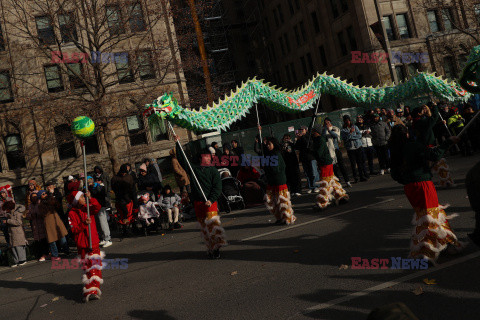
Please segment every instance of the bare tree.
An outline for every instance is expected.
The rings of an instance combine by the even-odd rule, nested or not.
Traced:
[[[104,136],[109,157],[115,171],[119,166],[118,156],[114,145],[114,128],[116,121],[131,115],[140,113],[142,106],[162,94],[161,89],[165,85],[179,84],[181,67],[179,56],[180,45],[175,40],[175,30],[172,23],[172,11],[167,0],[130,2],[124,1],[113,2],[104,0],[36,0],[28,1],[4,0],[1,7],[5,18],[6,40],[10,49],[23,54],[22,59],[11,59],[13,84],[18,109],[36,106],[42,109],[44,117],[54,116],[69,124],[75,116],[86,115],[93,119],[100,134]],[[44,148],[56,147],[53,139]]]

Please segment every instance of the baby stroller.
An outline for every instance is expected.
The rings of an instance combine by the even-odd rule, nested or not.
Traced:
[[[240,182],[236,178],[232,177],[231,172],[226,168],[218,169],[222,182],[222,192],[219,201],[219,210],[227,213],[231,212],[234,207],[240,210],[245,209],[245,203],[240,191]]]

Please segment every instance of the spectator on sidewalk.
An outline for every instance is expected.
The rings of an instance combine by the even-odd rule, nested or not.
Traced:
[[[46,188],[47,197],[53,197],[55,200],[56,205],[55,206],[56,211],[60,217],[63,222],[65,226],[68,226],[68,216],[65,212],[63,206],[63,196],[59,189],[56,186],[56,182],[52,180],[48,182],[47,181]]]
[[[380,174],[384,175],[386,170],[390,169],[390,164],[388,152],[388,141],[391,134],[391,130],[389,126],[385,122],[380,120],[380,116],[378,114],[374,114],[374,123],[372,127],[371,126],[372,143],[376,151],[379,163],[380,169]]]
[[[25,210],[24,206],[17,205],[12,201],[7,201],[2,205],[2,210],[6,212],[6,217],[7,219],[5,223],[8,225],[9,234],[11,242],[14,263],[11,267],[16,267],[20,265],[24,265],[27,259],[26,254],[26,248],[27,242],[25,234],[23,227],[23,213]]]
[[[233,140],[231,141],[232,149],[233,153],[241,158],[244,153],[244,148],[239,145],[237,140]]]
[[[148,175],[151,175],[152,179],[153,182],[154,180],[153,191],[153,192],[156,198],[162,189],[162,182],[163,180],[162,175],[160,169],[158,165],[154,160],[155,159],[151,159],[145,158],[144,163],[146,166]]]
[[[37,193],[32,193],[30,197],[31,202],[30,207],[28,211],[27,217],[32,223],[32,231],[34,240],[37,253],[37,257],[39,262],[44,262],[48,256],[49,252],[49,246],[47,240],[46,230],[43,216],[40,212],[39,207],[39,203],[40,199],[37,197]]]
[[[42,189],[41,188],[37,183],[35,179],[30,179],[28,182],[28,186],[26,194],[25,203],[26,210],[28,210],[28,209],[30,205],[30,197],[31,193],[36,192],[37,192]]]
[[[356,125],[359,129],[362,135],[361,141],[362,139],[363,155],[364,159],[367,159],[370,175],[375,175],[374,169],[373,162],[375,150],[373,146],[372,139],[371,130],[369,126],[365,125],[363,118],[360,114],[357,118]]]
[[[155,199],[155,196],[158,196],[158,194],[155,195],[155,186],[156,180],[154,175],[149,172],[148,171],[147,166],[143,163],[144,164],[140,165],[138,178],[137,179],[137,186],[138,192],[145,193],[143,192],[147,192],[150,194],[150,198]]]
[[[94,181],[93,177],[89,176],[87,178],[87,182],[89,186],[89,190],[92,198],[96,199],[101,206],[100,211],[95,216],[96,223],[97,227],[97,231],[99,232],[99,237],[101,240],[99,243],[100,246],[104,248],[111,246],[112,244],[110,233],[110,229],[108,224],[106,207],[107,205],[107,201],[106,188],[99,183]]]
[[[141,224],[146,228],[153,224],[158,225],[157,221],[159,220],[160,214],[155,206],[154,202],[150,200],[149,192],[142,194],[139,200],[140,205],[139,206],[139,211],[138,218]]]
[[[113,177],[111,183],[112,189],[115,194],[115,204],[121,220],[120,223],[124,225],[129,225],[133,220],[133,208],[136,204],[136,198],[135,185],[132,176],[128,174],[128,169],[126,164],[122,164],[116,176]],[[124,228],[123,230],[124,234],[128,231]]]
[[[363,156],[363,152],[362,141],[361,142],[362,135],[358,127],[353,124],[351,120],[349,115],[344,115],[343,118],[344,125],[341,131],[341,138],[344,142],[350,162],[355,182],[357,184],[359,175],[361,181],[363,182],[368,180],[369,176],[366,170],[365,164],[365,160]]]
[[[106,195],[107,193],[107,196],[111,189],[110,184],[110,180],[108,176],[99,165],[98,167],[98,165],[94,167],[94,172],[92,176],[92,177],[95,182],[100,181],[104,184]],[[130,168],[131,170],[131,165]]]
[[[327,145],[331,156],[333,161],[333,165],[335,176],[339,178],[339,169],[341,173],[347,186],[350,187],[352,186],[350,181],[348,175],[344,162],[343,155],[339,147],[339,141],[341,133],[340,129],[337,127],[332,125],[330,118],[326,117],[324,123],[322,135],[326,137],[327,141]]]
[[[168,216],[169,224],[169,230],[179,229],[183,227],[179,222],[179,209],[181,201],[181,197],[172,191],[170,185],[165,185],[164,189],[159,198],[158,203],[162,209],[166,211]]]
[[[3,204],[10,201],[15,202],[12,198],[8,196],[8,193],[6,189],[1,189],[0,192],[0,219],[5,220],[7,215],[7,212],[3,210]],[[8,225],[5,223],[1,224],[0,223],[0,227],[4,235],[7,245],[10,245],[10,238],[8,230]]]
[[[175,178],[178,187],[180,188],[180,192],[188,191],[186,192],[188,193],[192,192],[191,191],[189,178],[185,170],[180,164],[177,158],[175,151],[175,149],[171,149],[170,152],[171,160]]]

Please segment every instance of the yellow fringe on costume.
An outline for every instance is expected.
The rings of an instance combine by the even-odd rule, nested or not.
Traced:
[[[205,220],[203,221],[199,221],[200,227],[202,233],[208,250],[211,251],[218,249],[223,246],[227,245],[226,237],[224,228],[221,226],[220,219],[216,211],[209,211]]]
[[[296,220],[290,199],[290,194],[288,189],[277,191],[269,190],[268,187],[265,196],[265,202],[266,206],[270,213],[274,215],[277,220],[284,220],[288,225],[293,224]]]
[[[316,198],[316,202],[317,206],[321,208],[325,208],[333,202],[334,200],[337,206],[341,199],[349,200],[349,196],[348,195],[339,182],[339,180],[335,175],[327,177],[322,177],[319,185],[320,191]]]
[[[445,158],[442,158],[436,163],[432,169],[435,172],[439,175],[440,181],[440,186],[443,187],[449,186],[453,186],[455,185],[450,173],[449,167],[447,163]]]
[[[458,240],[456,236],[453,232],[447,219],[445,211],[446,207],[440,206],[439,207],[426,209],[419,208],[415,208],[415,215],[411,223],[415,226],[412,236],[410,252],[410,257],[412,258],[427,259],[435,263],[441,251],[443,251],[449,243],[461,249],[462,245]]]

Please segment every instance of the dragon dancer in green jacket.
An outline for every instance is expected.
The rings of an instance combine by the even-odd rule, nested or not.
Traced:
[[[268,184],[265,197],[265,203],[267,208],[276,218],[276,224],[287,224],[289,225],[294,223],[296,219],[294,215],[289,192],[287,185],[287,180],[285,170],[285,163],[281,154],[281,149],[277,140],[270,136],[266,141],[266,150],[265,155],[271,158],[269,165],[264,168]]]
[[[411,241],[410,257],[420,259],[424,258],[435,264],[441,251],[448,249],[447,253],[456,253],[462,250],[463,244],[459,242],[451,228],[447,217],[445,211],[447,207],[439,204],[437,193],[433,183],[430,163],[438,161],[452,144],[458,143],[459,138],[451,137],[438,147],[430,148],[418,141],[410,141],[407,128],[402,125],[397,125],[393,128],[389,144],[391,152],[391,175],[393,179],[404,185],[405,194],[415,211],[415,215],[412,221],[414,228]]]
[[[316,208],[324,209],[334,201],[338,205],[341,200],[348,201],[349,197],[348,195],[339,182],[339,179],[335,176],[333,168],[333,161],[330,155],[327,144],[326,137],[322,135],[322,128],[321,124],[316,124],[313,128],[312,132],[313,142],[313,152],[319,168],[320,176],[319,186],[320,190],[316,198]]]
[[[217,169],[213,166],[211,155],[207,150],[198,156],[197,163],[191,163],[192,173],[182,152],[177,145],[176,153],[180,164],[191,176],[192,185],[191,186],[192,191],[190,198],[194,205],[194,208],[197,219],[200,224],[202,233],[208,250],[208,254],[209,258],[219,259],[221,255],[219,251],[221,247],[227,245],[224,228],[221,225],[220,218],[218,214],[218,205],[217,201],[222,192],[222,185],[220,176]],[[177,143],[179,143],[178,136],[173,137]],[[192,176],[194,172],[197,179]]]

